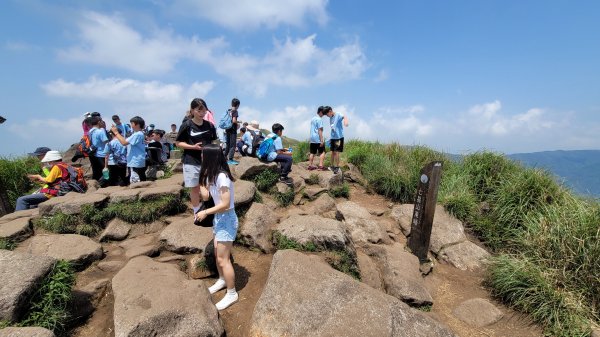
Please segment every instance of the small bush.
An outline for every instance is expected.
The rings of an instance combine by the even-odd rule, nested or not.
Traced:
[[[335,250],[333,251],[328,251],[324,253],[326,261],[335,269],[346,274],[351,276],[359,281],[361,279],[360,275],[360,271],[357,265],[356,259],[351,256],[348,252],[340,250]]]
[[[0,249],[9,250],[13,250],[15,249],[17,245],[13,240],[6,238],[0,238]]]
[[[195,267],[203,271],[207,270],[208,266],[208,265],[205,259],[200,259],[196,262]]]
[[[466,174],[462,174],[458,172],[444,172],[442,178],[438,195],[438,202],[442,204],[449,213],[461,220],[467,222],[471,222],[476,217],[478,209],[478,201],[474,194],[471,190],[468,182],[469,178]]]
[[[65,325],[69,318],[68,305],[71,299],[71,290],[75,280],[75,273],[70,263],[61,259],[55,265],[52,271],[45,279],[40,287],[34,294],[30,301],[31,305],[24,319],[17,325],[22,326],[39,326],[53,331],[58,334],[64,331]]]
[[[281,207],[286,207],[290,205],[294,201],[295,193],[293,188],[289,188],[285,193],[275,192],[274,197],[274,198]]]
[[[255,184],[258,190],[262,192],[268,192],[277,182],[279,178],[279,174],[272,170],[267,169],[259,173],[251,179]]]
[[[312,185],[316,185],[320,183],[320,178],[318,174],[314,173],[312,173],[306,181],[307,184]]]

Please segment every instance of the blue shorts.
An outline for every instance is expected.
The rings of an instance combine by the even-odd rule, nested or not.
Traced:
[[[223,213],[219,213],[215,214],[213,222],[213,233],[215,237],[218,242],[231,242],[235,241],[236,236],[238,227],[238,219],[234,209],[230,209]]]

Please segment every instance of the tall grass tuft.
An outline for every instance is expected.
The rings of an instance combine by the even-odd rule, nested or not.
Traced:
[[[293,158],[293,162],[296,163],[307,161],[309,157],[309,153],[310,145],[308,141],[301,141],[293,147],[292,158]]]
[[[255,182],[257,189],[262,192],[268,192],[277,182],[279,177],[278,173],[272,170],[263,170],[255,176],[250,179]]]
[[[40,161],[34,157],[22,157],[14,158],[0,157],[0,186],[5,189],[13,210],[16,205],[16,199],[21,196],[30,193],[32,189],[36,189],[38,186],[33,184],[27,177],[27,174],[40,174],[42,173]]]
[[[507,176],[514,172],[519,168],[518,164],[501,154],[488,151],[484,151],[471,154],[464,157],[462,163],[462,169],[469,179],[472,190],[480,201],[488,200],[490,195],[506,180]]]

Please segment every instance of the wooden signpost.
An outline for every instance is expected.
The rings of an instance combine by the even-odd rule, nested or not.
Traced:
[[[434,161],[425,166],[421,171],[419,186],[416,194],[412,220],[411,225],[411,231],[408,240],[408,246],[414,255],[418,257],[421,263],[428,262],[427,255],[429,249],[431,232],[437,199],[437,195],[441,178],[442,166],[442,161]]]

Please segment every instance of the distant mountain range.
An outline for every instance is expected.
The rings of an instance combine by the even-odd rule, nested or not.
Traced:
[[[591,196],[596,198],[600,197],[600,150],[576,150],[568,151],[558,150],[556,151],[549,151],[529,153],[522,153],[507,155],[510,158],[522,162],[525,166],[546,169],[557,176],[563,181],[565,185],[571,187],[573,191],[582,195]]]

